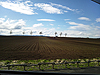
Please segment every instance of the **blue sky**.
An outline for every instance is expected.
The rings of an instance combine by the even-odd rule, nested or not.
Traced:
[[[66,32],[68,37],[93,37],[97,38],[98,36],[100,39],[100,5],[90,0],[0,0],[0,35],[10,35],[10,31],[12,30],[12,35],[24,35],[21,33],[25,32],[24,36],[25,35],[30,35],[31,30],[34,33],[31,35],[39,35],[39,32],[42,31],[43,33],[43,35],[50,36],[55,36],[55,32],[57,32],[57,35],[60,36],[59,34],[62,32],[62,37],[64,37]]]

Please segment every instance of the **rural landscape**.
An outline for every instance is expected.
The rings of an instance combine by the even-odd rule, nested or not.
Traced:
[[[100,57],[100,39],[96,39],[82,38],[78,38],[62,37],[50,37],[34,36],[1,36],[0,39],[0,60],[26,60],[43,59],[78,59],[91,58]]]
[[[72,68],[74,72],[75,73],[79,73],[78,68],[80,72],[82,69],[82,73],[93,73],[93,72],[97,73],[100,69],[100,5],[100,1],[98,0],[50,0],[1,0],[0,3],[0,54],[0,71],[5,70],[10,71],[8,70],[14,71],[18,70],[19,71],[45,71],[49,70],[49,72],[52,71],[60,71],[65,69],[66,73],[69,73],[69,70],[72,74]],[[89,71],[88,71],[84,68],[88,68]],[[82,67],[86,70],[83,71]],[[91,68],[93,67],[94,69]]]
[[[87,38],[83,38],[67,37],[55,37],[37,36],[0,36],[0,69],[3,70],[7,69],[10,70],[10,69],[15,70],[25,70],[27,69],[28,71],[39,70],[47,70],[47,68],[50,69],[57,69],[77,67],[83,67],[95,66],[99,66],[100,54],[100,39]],[[2,68],[2,67],[6,67],[7,68]],[[67,66],[65,65],[68,64]],[[18,67],[13,67],[16,66]],[[80,62],[80,66],[79,65]],[[22,66],[24,67],[21,67]]]

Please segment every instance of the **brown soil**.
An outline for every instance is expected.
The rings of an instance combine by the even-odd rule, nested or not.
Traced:
[[[0,60],[25,60],[42,59],[76,59],[81,58],[79,59],[87,58],[91,58],[100,57],[100,39],[94,39],[84,38],[86,39],[82,38],[75,38],[59,37],[55,37],[57,38],[51,37],[47,37],[31,36],[0,36]]]

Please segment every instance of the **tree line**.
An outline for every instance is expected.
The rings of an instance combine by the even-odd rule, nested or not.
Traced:
[[[55,32],[55,37],[57,37],[57,32]],[[24,36],[25,32],[25,31],[23,31],[22,33]],[[39,32],[40,35],[44,33],[41,32],[43,31]],[[11,29],[10,34],[12,34],[13,33]],[[33,33],[31,30],[30,34],[32,35]],[[62,32],[58,35],[60,35],[61,38]],[[67,33],[64,34],[66,38],[67,34]]]

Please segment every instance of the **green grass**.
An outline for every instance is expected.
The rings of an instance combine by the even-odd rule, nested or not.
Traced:
[[[92,58],[94,59],[63,59],[49,60],[44,59],[32,60],[2,60],[0,61],[0,65],[5,66],[8,64],[33,64],[44,63],[48,63],[55,62],[56,64],[55,66],[54,64],[54,69],[59,69],[72,68],[77,68],[77,63],[73,63],[63,64],[59,64],[59,63],[67,61],[65,62],[75,62],[73,61],[87,62],[88,60],[92,61],[93,60],[100,60],[100,58]],[[42,65],[40,66],[40,70],[45,70],[52,69],[52,64],[45,64],[47,65]],[[36,66],[26,66],[25,69],[28,71],[39,70],[39,66],[38,65]],[[22,66],[18,66],[12,67],[13,66],[9,67],[12,69],[10,70],[19,70],[23,71],[24,70],[24,67]],[[89,65],[90,67],[95,66],[99,66],[98,63],[99,62],[93,62],[89,63]],[[88,63],[79,63],[79,67],[88,67]],[[0,70],[7,70],[8,68],[7,67],[3,68],[5,67],[1,67]]]

